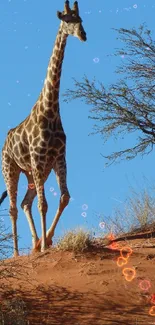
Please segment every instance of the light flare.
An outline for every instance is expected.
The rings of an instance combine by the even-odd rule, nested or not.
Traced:
[[[126,281],[130,282],[135,278],[136,274],[136,273],[135,269],[131,268],[124,268],[122,272],[126,280]]]

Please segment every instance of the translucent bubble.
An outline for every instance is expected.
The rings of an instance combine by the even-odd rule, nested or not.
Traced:
[[[97,57],[93,59],[94,63],[99,63],[99,57],[98,59]]]
[[[135,9],[137,9],[138,5],[137,7],[137,4],[134,4],[133,7]]]
[[[121,55],[121,58],[124,59],[125,57],[125,55]]]
[[[86,212],[82,212],[81,216],[85,217],[83,218],[87,217],[87,213]]]
[[[57,192],[54,192],[53,195],[56,196],[57,196]]]
[[[148,280],[143,280],[139,282],[139,286],[141,290],[146,291],[148,291],[150,289],[151,285],[150,281]]]
[[[128,11],[132,10],[131,9],[131,7],[127,8],[128,7],[124,8],[123,9],[123,10]]]
[[[72,196],[70,199],[70,202],[74,201],[74,198]]]
[[[50,192],[53,192],[54,190],[54,188],[52,187],[50,187]]]
[[[83,204],[82,206],[82,210],[87,210],[88,209],[88,205],[87,204]]]
[[[26,51],[28,48],[27,44],[24,48],[25,48]]]
[[[103,229],[105,228],[105,223],[104,222],[100,222],[99,225],[100,228]]]
[[[91,14],[91,11],[86,11],[85,14]]]
[[[103,11],[99,10],[99,14],[100,13]]]
[[[17,85],[19,82],[19,80],[16,80]]]
[[[8,102],[8,105],[11,106],[11,104],[12,103]]]

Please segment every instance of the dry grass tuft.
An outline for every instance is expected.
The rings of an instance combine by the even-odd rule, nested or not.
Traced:
[[[57,245],[57,248],[61,250],[66,251],[82,252],[90,247],[91,243],[91,238],[90,233],[85,231],[82,229],[76,229],[78,230],[73,230],[68,232],[63,236],[65,237],[60,238]]]
[[[127,232],[133,232],[137,229],[143,229],[147,226],[152,225],[155,221],[155,199],[153,194],[146,190],[142,190],[139,192],[137,192],[132,189],[132,192],[130,196],[126,201],[123,206],[123,207],[115,209],[113,217],[108,217],[108,223],[105,223],[107,231],[108,232],[109,231],[113,233],[117,236],[121,235]]]
[[[136,225],[138,225],[142,227],[147,225],[155,221],[155,198],[149,193],[145,190],[140,193],[138,193],[134,192],[132,198],[130,198],[130,206],[132,215],[136,222]]]

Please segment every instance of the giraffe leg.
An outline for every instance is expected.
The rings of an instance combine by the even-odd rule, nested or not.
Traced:
[[[66,161],[64,155],[63,157],[58,159],[56,164],[54,168],[53,168],[56,174],[57,181],[60,188],[61,194],[61,196],[58,208],[52,224],[50,228],[48,230],[46,234],[46,242],[48,246],[52,244],[52,238],[54,235],[54,233],[56,226],[63,211],[68,204],[69,203],[70,195],[67,186],[66,178],[67,174]],[[39,247],[41,244],[41,239],[40,239],[37,246]]]
[[[41,251],[45,251],[46,247],[47,247],[46,240],[46,215],[48,207],[47,202],[45,197],[44,186],[44,182],[45,174],[42,170],[41,172],[42,169],[36,168],[33,167],[32,173],[33,175],[34,183],[35,183],[38,200],[38,208],[41,218],[41,224],[42,238],[41,247]],[[35,248],[36,250],[40,250],[40,248],[37,243]]]
[[[53,221],[51,226],[48,230],[46,235],[47,239],[47,243],[51,241],[54,234],[55,229],[61,215],[63,211],[68,204],[69,203],[70,195],[67,186],[67,179],[66,181],[67,175],[67,171],[66,160],[64,156],[61,157],[57,159],[56,165],[54,169],[56,176],[57,182],[60,188],[61,194],[59,205]]]
[[[33,177],[27,173],[25,173],[26,176],[28,180],[28,189],[24,198],[21,204],[21,208],[23,209],[28,221],[28,222],[32,236],[32,244],[34,251],[38,241],[38,238],[34,222],[32,215],[32,204],[35,197],[37,193],[35,187]]]
[[[3,174],[7,189],[8,196],[10,201],[10,205],[9,212],[12,223],[13,245],[14,243],[14,257],[18,256],[19,254],[18,247],[17,228],[17,222],[18,212],[16,204],[17,198],[17,192],[18,182],[19,178],[20,170],[17,165],[13,162],[11,164],[11,162],[5,166],[4,161],[3,164]]]

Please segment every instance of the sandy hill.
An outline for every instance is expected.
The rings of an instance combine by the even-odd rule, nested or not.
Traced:
[[[123,241],[117,241],[109,247],[103,245],[102,240],[95,240],[91,248],[86,253],[78,253],[58,251],[52,248],[43,253],[27,256],[22,256],[1,262],[0,271],[0,284],[1,319],[0,324],[9,325],[32,325],[38,324],[65,325],[113,325],[117,324],[130,325],[155,324],[155,238],[134,238]]]

